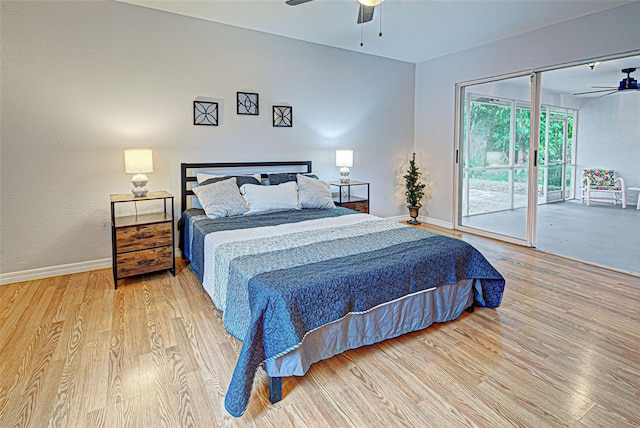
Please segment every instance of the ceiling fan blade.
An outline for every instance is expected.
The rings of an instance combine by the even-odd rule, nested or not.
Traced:
[[[613,90],[601,95],[598,97],[602,97],[607,96],[613,94],[620,91],[616,90]]]
[[[286,3],[288,5],[293,6],[301,4],[312,1],[313,0],[287,0]]]
[[[595,93],[604,92],[616,92],[617,90],[617,88],[609,88],[607,89],[606,89],[590,91],[575,93],[572,95],[579,95]]]
[[[374,14],[375,6],[365,6],[361,4],[359,6],[358,18],[357,23],[360,24],[368,22],[372,20]]]

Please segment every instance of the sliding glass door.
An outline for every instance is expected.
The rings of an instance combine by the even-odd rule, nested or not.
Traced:
[[[638,273],[638,233],[628,233],[639,230],[632,224],[638,217],[635,213],[636,193],[627,194],[627,209],[606,201],[582,203],[580,196],[580,172],[593,167],[612,169],[628,183],[639,182],[637,133],[638,91],[621,89],[617,82],[627,74],[625,70],[636,67],[640,58],[638,50],[631,55],[603,58],[599,61],[534,72],[459,84],[456,89],[456,183],[457,195],[455,209],[457,229],[538,248],[580,260]],[[614,89],[603,92],[602,84]]]
[[[459,171],[458,226],[473,228],[508,237],[518,242],[525,243],[529,242],[528,217],[530,178],[531,128],[531,87],[529,75],[499,81],[466,86],[461,88],[459,97],[461,127],[458,147]]]
[[[459,191],[457,225],[503,236],[522,244],[535,246],[537,205],[574,199],[576,182],[575,143],[574,131],[577,119],[577,109],[555,106],[551,102],[541,103],[536,89],[539,85],[540,73],[531,75],[467,85],[460,88],[459,100],[460,112],[459,123],[463,124],[459,132],[458,148],[460,157],[458,183]],[[532,110],[540,113],[532,115]]]

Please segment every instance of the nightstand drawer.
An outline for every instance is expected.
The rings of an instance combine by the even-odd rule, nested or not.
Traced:
[[[368,201],[360,201],[356,202],[343,202],[341,205],[342,207],[368,214],[369,212],[369,205]]]
[[[143,225],[139,225],[117,228],[115,234],[117,253],[122,253],[146,249],[163,246],[172,246],[173,239],[172,234],[172,222],[165,222],[159,223]]]
[[[155,248],[119,254],[116,257],[117,273],[117,277],[121,278],[151,272],[164,269],[171,269],[173,266],[173,250],[171,246]]]

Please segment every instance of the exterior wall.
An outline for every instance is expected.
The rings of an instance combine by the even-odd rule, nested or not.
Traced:
[[[624,93],[611,96],[592,98],[583,102],[581,107],[577,131],[579,140],[577,163],[578,172],[580,175],[583,168],[602,168],[615,170],[617,176],[623,177],[627,187],[640,186],[640,110],[640,93]],[[630,191],[627,195],[628,206],[636,207],[638,192]],[[579,188],[577,196],[580,197]]]

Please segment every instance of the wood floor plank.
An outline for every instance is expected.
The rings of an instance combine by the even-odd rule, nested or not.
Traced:
[[[80,415],[73,420],[80,420],[83,413],[89,413],[108,406],[108,390],[109,386],[108,375],[108,362],[110,339],[110,332],[103,332],[99,335],[98,340],[86,343],[83,349],[82,360],[80,367],[79,378],[87,380],[82,385],[82,390],[78,390],[78,398],[83,397],[74,402],[73,415]]]
[[[12,317],[11,321],[2,326],[2,330],[0,333],[0,349],[24,349],[31,337],[24,335],[24,331],[33,331],[47,322],[42,319],[44,311],[37,308],[45,307],[49,304],[55,292],[54,288],[41,285],[41,281],[36,283],[31,286],[35,289],[33,293],[25,293],[25,299],[21,299],[20,306],[16,311],[17,317]],[[0,361],[0,372],[4,372],[6,366],[8,362],[5,358]]]
[[[268,377],[259,369],[248,410],[241,418],[233,418],[225,411],[223,401],[242,343],[227,333],[220,314],[188,265],[178,258],[175,278],[168,272],[124,279],[115,291],[109,269],[2,286],[0,290],[0,426],[128,427],[137,426],[325,427],[330,426],[505,426],[640,427],[640,363],[637,351],[640,340],[640,279],[521,247],[458,232],[430,228],[474,244],[508,280],[502,306],[496,309],[481,308],[456,320],[370,346],[353,350],[313,365],[304,377],[283,380],[283,401],[271,406],[268,401]]]
[[[5,405],[9,411],[13,411],[12,417],[7,417],[4,421],[12,426],[23,427],[29,427],[32,421],[33,413],[37,411],[37,406],[42,400],[46,400],[49,397],[42,397],[42,393],[47,387],[44,383],[46,379],[46,375],[53,359],[53,354],[57,346],[63,326],[60,322],[39,328],[38,331],[42,336],[42,341],[38,340],[37,345],[39,349],[31,355],[32,361],[28,362],[24,362],[24,366],[29,368],[23,382],[19,383],[23,386],[15,391],[20,393],[11,396],[12,400]]]
[[[92,272],[87,278],[84,288],[85,291],[83,300],[79,307],[78,311],[73,319],[68,319],[65,324],[71,324],[70,333],[67,343],[63,343],[65,350],[65,354],[63,371],[59,381],[59,385],[53,406],[53,410],[52,421],[55,426],[68,426],[76,415],[72,412],[75,410],[74,399],[78,396],[77,391],[81,387],[78,374],[81,369],[81,363],[83,348],[86,341],[85,332],[88,328],[87,324],[93,307],[93,293],[95,290],[97,282],[97,272]]]
[[[115,293],[114,303],[110,319],[112,320],[110,332],[109,353],[109,363],[107,401],[110,405],[114,405],[123,401],[132,396],[125,393],[124,386],[127,372],[126,368],[128,361],[137,360],[130,355],[125,356],[125,350],[124,346],[126,330],[124,294],[124,290],[120,290]],[[133,375],[130,371],[128,374]]]

